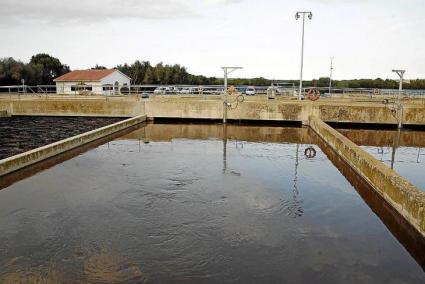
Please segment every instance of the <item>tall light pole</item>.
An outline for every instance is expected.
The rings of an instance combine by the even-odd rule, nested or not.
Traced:
[[[301,16],[302,15],[303,22],[302,25],[302,41],[301,60],[300,80],[298,99],[299,100],[301,100],[302,86],[303,69],[304,49],[304,40],[305,20],[306,14],[311,21],[313,15],[312,12],[308,11],[300,11],[302,12],[297,12],[295,15],[296,20],[298,20]]]
[[[330,73],[330,77],[329,90],[329,96],[331,96],[332,80],[333,67],[333,63],[334,57],[331,57]]]
[[[226,123],[227,121],[227,117],[228,99],[227,101],[228,88],[227,84],[228,76],[230,73],[238,69],[242,69],[244,67],[222,67],[222,68],[224,72],[224,92],[223,111],[223,123]]]
[[[406,71],[407,70],[396,69],[391,71],[394,72],[398,75],[400,79],[399,86],[399,90],[397,100],[397,107],[398,125],[398,129],[401,129],[402,127],[402,110],[401,99],[403,80],[404,74]]]

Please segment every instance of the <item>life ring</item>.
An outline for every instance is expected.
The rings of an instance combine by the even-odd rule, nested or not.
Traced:
[[[316,89],[310,89],[307,94],[307,98],[312,101],[315,101],[319,99],[320,97],[320,91]]]
[[[245,97],[241,94],[236,97],[237,102],[241,103],[244,102]]]
[[[304,152],[304,154],[307,158],[308,159],[313,159],[316,155],[317,153],[315,149],[313,149],[315,148],[311,146],[307,148],[306,148]]]

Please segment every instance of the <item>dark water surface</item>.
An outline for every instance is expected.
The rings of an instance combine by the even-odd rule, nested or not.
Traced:
[[[123,120],[119,118],[77,117],[40,117],[31,116],[27,117],[12,117],[0,119],[0,159],[2,159],[21,153],[67,138],[105,126]]]
[[[421,189],[425,192],[425,131],[420,131],[404,130],[400,131],[394,130],[376,130],[354,129],[339,129],[339,131],[379,160],[391,167],[402,176]]]
[[[32,282],[63,283],[166,283],[170,282],[185,283],[425,283],[425,275],[419,263],[424,264],[424,253],[421,241],[405,231],[402,223],[345,168],[340,172],[333,164],[339,165],[337,159],[315,144],[318,140],[305,128],[205,125],[149,124],[142,128],[11,185],[0,191],[0,283]],[[309,160],[303,151],[312,144],[317,153]]]

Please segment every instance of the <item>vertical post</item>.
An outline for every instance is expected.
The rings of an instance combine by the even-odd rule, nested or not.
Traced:
[[[304,43],[305,23],[305,16],[307,15],[310,20],[312,19],[312,13],[310,12],[297,12],[295,15],[296,20],[298,20],[299,19],[301,14],[302,14],[302,38],[301,57],[301,61],[300,76],[299,91],[298,96],[298,100],[301,100],[303,84],[302,78],[303,76],[303,69],[304,49]]]
[[[330,72],[330,76],[329,91],[329,96],[331,96],[332,81],[333,65],[333,61],[334,57],[331,57],[331,61]]]
[[[400,76],[399,88],[398,97],[398,129],[401,129],[402,127],[402,126],[403,108],[401,102],[402,86],[403,82],[403,78],[404,72],[402,72]]]
[[[400,80],[399,84],[399,88],[397,100],[397,113],[398,125],[398,129],[401,129],[402,127],[403,111],[403,107],[401,103],[401,99],[402,89],[403,79],[405,71],[406,70],[391,70],[394,72],[399,76]]]
[[[25,96],[26,93],[25,80],[23,79],[21,79],[22,87],[22,92]]]
[[[228,81],[227,83],[228,78],[228,74],[238,69],[242,69],[242,67],[222,67],[222,68],[224,72],[224,86],[223,105],[223,123],[225,124],[227,121],[228,103]],[[230,72],[229,70],[230,68]]]
[[[304,41],[305,23],[305,15],[303,12],[302,34],[302,41],[301,58],[301,63],[300,76],[299,91],[298,96],[298,100],[301,100],[302,88],[302,84],[303,84],[302,80],[303,74],[303,61],[304,45]]]

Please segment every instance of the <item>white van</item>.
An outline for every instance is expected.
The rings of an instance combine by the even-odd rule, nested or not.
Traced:
[[[256,94],[256,90],[255,87],[250,86],[246,88],[245,93],[246,95],[251,96],[255,95]]]

